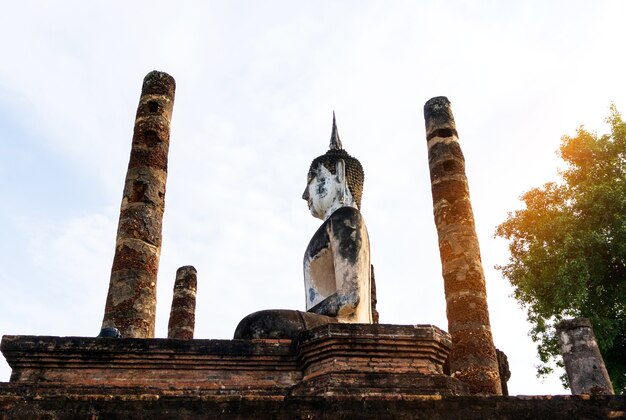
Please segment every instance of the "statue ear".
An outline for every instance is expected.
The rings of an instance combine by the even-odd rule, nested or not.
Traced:
[[[345,202],[346,192],[348,188],[347,183],[347,179],[345,169],[345,162],[343,159],[339,159],[336,164],[336,175],[339,182],[341,186],[339,193],[339,201],[342,205]]]

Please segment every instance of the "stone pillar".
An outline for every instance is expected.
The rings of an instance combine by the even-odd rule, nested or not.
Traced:
[[[502,395],[507,396],[509,395],[508,388],[508,382],[511,376],[510,367],[508,362],[508,358],[505,353],[500,350],[496,348],[496,354],[498,363],[500,380]]]
[[[377,300],[376,283],[374,270],[374,266],[371,264],[370,287],[371,306],[372,320],[372,324],[379,324],[379,313],[377,310]]]
[[[595,336],[590,321],[585,318],[576,318],[561,321],[556,327],[562,355],[572,394],[596,394],[613,395],[614,391],[602,357],[596,342]]]
[[[177,269],[168,329],[168,338],[173,339],[182,339],[189,340],[193,339],[195,323],[196,291],[197,291],[197,270],[192,266],[184,266]]]
[[[453,345],[449,358],[451,375],[466,383],[472,394],[502,394],[496,354],[491,331],[487,303],[485,282],[465,171],[465,162],[459,143],[454,119],[448,99],[444,97],[435,97],[426,102],[424,108],[433,203],[445,289],[448,326]]]
[[[166,182],[170,127],[175,88],[175,81],[171,76],[162,72],[154,71],[147,74],[144,80],[136,117],[130,157],[121,206],[116,243],[116,247],[102,327],[117,327],[123,337],[140,338],[154,338],[156,302],[156,285],[162,238],[162,222]]]

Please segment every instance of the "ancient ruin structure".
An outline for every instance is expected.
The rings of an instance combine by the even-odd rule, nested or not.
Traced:
[[[192,266],[184,266],[177,269],[173,293],[172,303],[168,327],[168,338],[173,339],[184,339],[188,340],[193,339],[195,323],[196,293],[197,291],[197,270]]]
[[[614,395],[614,390],[596,341],[590,321],[585,318],[576,318],[561,321],[557,326],[557,333],[568,379],[572,394],[591,394]]]
[[[324,221],[309,243],[304,256],[304,281],[307,312],[280,310],[269,310],[256,312],[243,319],[236,329],[234,338],[296,338],[300,332],[319,325],[338,322],[372,324],[372,313],[370,248],[367,230],[359,209],[363,190],[364,174],[360,162],[344,150],[339,136],[334,113],[329,151],[313,160],[307,176],[307,185],[302,197],[307,203],[312,215]]]
[[[116,327],[124,337],[143,338],[154,338],[156,308],[156,285],[162,238],[162,220],[163,216],[171,119],[175,92],[175,81],[169,74],[153,71],[145,77],[136,116],[132,145],[124,189],[109,288],[102,327]]]
[[[491,332],[487,303],[485,282],[465,171],[465,162],[459,143],[454,119],[448,99],[444,97],[435,97],[425,103],[424,112],[435,221],[439,240],[439,246],[444,282],[449,333],[452,337],[453,346],[449,361],[451,374],[468,384],[473,394],[502,394],[496,352]]]
[[[312,418],[438,419],[625,418],[626,397],[609,395],[512,397],[468,394],[499,394],[500,386],[486,303],[484,282],[464,171],[464,165],[448,100],[434,97],[425,108],[433,197],[444,275],[450,334],[432,325],[377,325],[367,231],[359,210],[363,183],[362,165],[343,150],[334,120],[330,150],[312,162],[304,196],[313,215],[324,221],[307,248],[304,260],[307,311],[271,310],[252,314],[240,322],[233,340],[193,339],[197,275],[193,266],[182,267],[177,271],[167,340],[154,338],[155,283],[159,257],[170,122],[175,81],[165,73],[153,72],[146,76],[137,116],[103,328],[99,337],[3,336],[0,348],[12,369],[10,383],[0,383],[0,419],[124,418],[143,419],[266,418],[279,419]],[[564,329],[567,351],[580,355],[579,344],[592,348],[588,328]],[[503,381],[509,375],[505,355],[499,355]],[[589,367],[592,358],[582,356],[578,373]]]

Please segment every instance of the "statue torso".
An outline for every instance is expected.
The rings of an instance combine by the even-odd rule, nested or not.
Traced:
[[[351,207],[342,207],[335,211],[320,227],[313,236],[306,250],[304,257],[304,275],[307,311],[336,294],[336,300],[338,304],[338,314],[318,312],[330,316],[337,316],[340,322],[356,322],[371,323],[369,239],[364,221],[358,209]]]

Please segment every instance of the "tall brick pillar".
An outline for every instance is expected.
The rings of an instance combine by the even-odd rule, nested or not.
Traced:
[[[496,354],[491,331],[487,303],[485,282],[465,171],[465,162],[459,143],[454,118],[447,97],[435,97],[426,102],[424,109],[435,223],[437,228],[444,281],[448,327],[453,344],[449,359],[451,374],[468,385],[472,394],[502,394]]]
[[[123,337],[140,338],[154,338],[156,303],[156,284],[162,237],[162,222],[164,207],[170,128],[175,89],[175,80],[164,72],[152,71],[145,76],[136,116],[132,145],[121,206],[114,258],[102,327],[115,327],[119,329]]]

